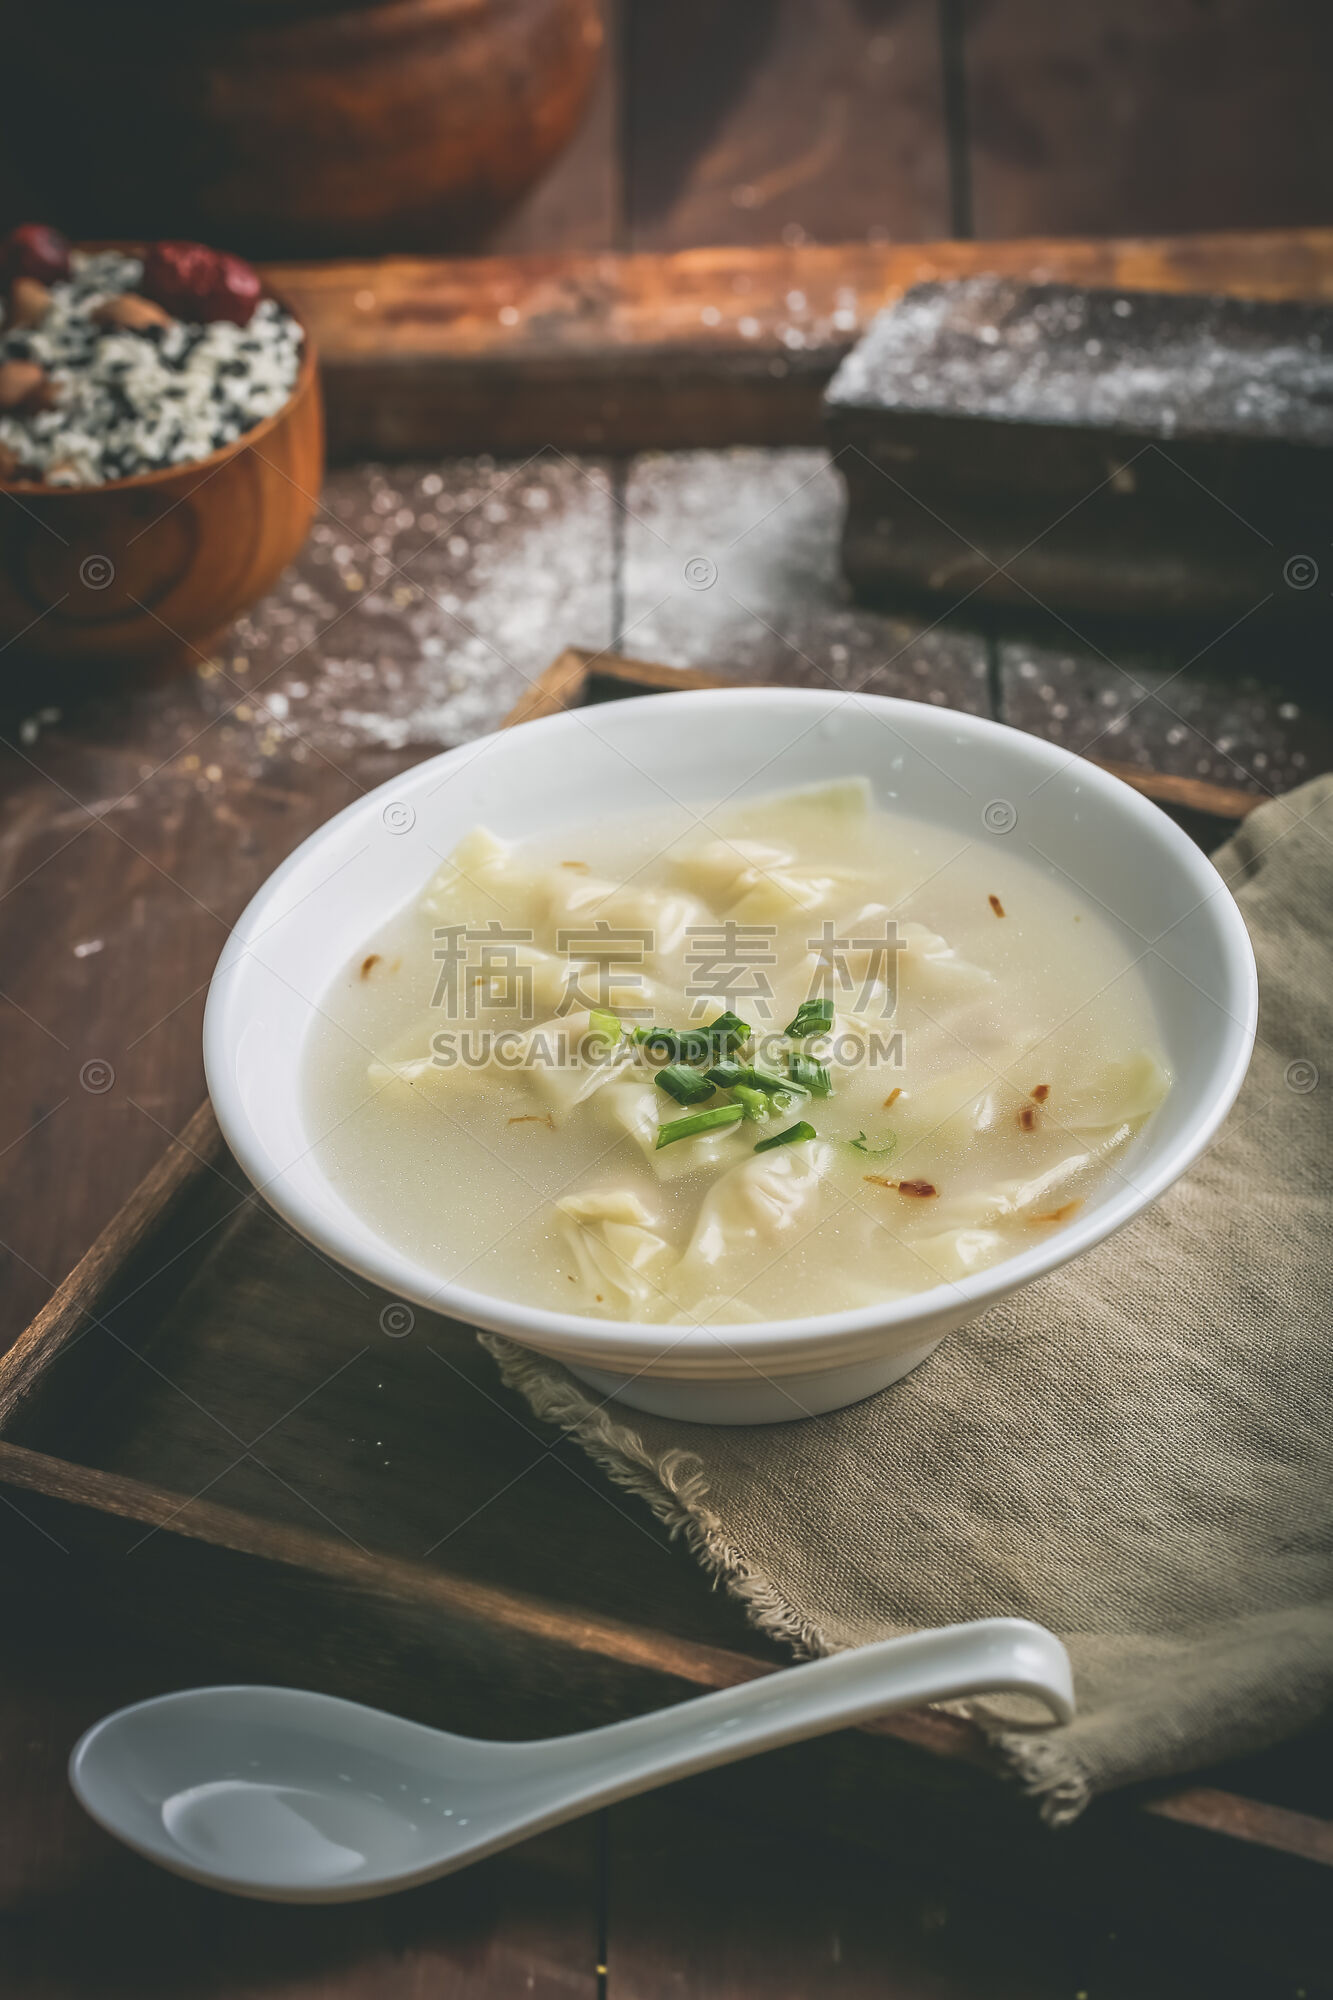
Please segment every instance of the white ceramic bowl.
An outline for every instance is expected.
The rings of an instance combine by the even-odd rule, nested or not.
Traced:
[[[584,1382],[637,1408],[703,1422],[773,1422],[844,1406],[899,1378],[959,1324],[1107,1237],[1170,1185],[1199,1154],[1233,1103],[1249,1061],[1258,1004],[1253,956],[1240,912],[1211,864],[1163,813],[1115,778],[1035,737],[945,708],[836,691],[744,689],[646,696],[547,718],[434,757],[349,807],[302,844],[251,901],[222,954],[209,995],[203,1039],[208,1082],[220,1125],[239,1162],[276,1210],[323,1251],[405,1300],[505,1334],[564,1363]],[[447,1283],[386,1240],[328,1182],[310,1146],[300,1087],[305,1040],[323,995],[366,939],[416,895],[457,840],[478,822],[513,838],[649,811],[687,831],[700,811],[750,795],[865,773],[882,802],[979,842],[994,841],[1077,887],[1117,924],[1147,979],[1174,1082],[1170,1095],[1074,1222],[997,1267],[879,1307],[691,1332],[541,1310]]]

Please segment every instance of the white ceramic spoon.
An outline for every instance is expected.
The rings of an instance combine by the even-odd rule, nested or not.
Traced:
[[[182,1691],[122,1709],[90,1728],[71,1752],[70,1779],[79,1801],[108,1832],[167,1869],[223,1890],[268,1900],[308,1903],[352,1901],[402,1889],[448,1873],[545,1828],[679,1777],[902,1708],[1003,1690],[1035,1695],[1063,1722],[1073,1715],[1072,1675],[1063,1645],[1043,1627],[1019,1619],[995,1619],[914,1634],[849,1651],[596,1730],[532,1742],[491,1741],[452,1735],[338,1698],[277,1686],[228,1686]]]

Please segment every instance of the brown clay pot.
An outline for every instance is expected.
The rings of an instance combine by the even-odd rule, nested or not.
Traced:
[[[197,660],[234,617],[268,590],[305,541],[323,474],[323,422],[316,356],[308,334],[297,384],[283,409],[204,460],[86,488],[57,488],[11,481],[0,484],[0,664],[4,681],[21,680],[34,661],[75,669],[126,668],[149,672]]]
[[[49,219],[79,236],[187,236],[252,255],[308,255],[449,247],[476,241],[543,172],[574,131],[594,77],[603,36],[600,0],[382,0],[382,4],[307,0],[0,0],[8,83],[0,149]]]

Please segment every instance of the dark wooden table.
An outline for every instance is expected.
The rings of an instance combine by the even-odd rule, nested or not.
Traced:
[[[551,455],[524,466],[463,462],[336,470],[303,560],[214,656],[162,687],[87,699],[57,715],[30,706],[4,729],[6,893],[0,903],[7,1055],[0,1137],[7,1183],[5,1323],[17,1331],[198,1101],[202,993],[229,921],[281,855],[332,810],[422,755],[496,722],[563,639],[731,672],[882,689],[997,714],[1077,746],[1233,785],[1278,789],[1329,763],[1329,713],[1261,660],[1267,679],[1213,678],[1157,649],[1115,660],[1090,651],[861,610],[845,602],[836,572],[837,482],[818,452],[739,450],[597,462]],[[1190,1830],[1102,1811],[1068,1837],[950,1818],[948,1789],[911,1785],[868,1803],[854,1785],[854,1752],[797,1751],[627,1807],[394,1903],[327,1915],[236,1909],[123,1855],[81,1818],[63,1786],[62,1761],[79,1727],[105,1708],[164,1684],[164,1668],[141,1649],[118,1649],[72,1621],[6,1649],[0,1890],[13,1935],[0,1990],[26,2000],[64,1994],[593,1992],[604,1961],[616,1993],[1286,1994],[1319,1992],[1317,1870]],[[1289,1757],[1268,1795],[1313,1807],[1308,1771]],[[685,561],[702,551],[717,560],[718,583],[703,593],[684,582]]]
[[[566,642],[753,676],[860,685],[993,714],[1081,749],[1259,791],[1280,791],[1330,764],[1333,716],[1317,662],[1272,640],[1195,657],[1158,633],[1104,644],[1064,629],[1026,634],[861,610],[846,602],[836,575],[837,480],[816,449],[342,466],[330,475],[312,542],[280,587],[207,658],[166,684],[55,701],[29,684],[3,696],[0,949],[4,1289],[0,1341],[14,1337],[200,1099],[199,1027],[205,986],[229,923],[276,862],[332,811],[421,757],[491,726]],[[447,1883],[378,1905],[311,1913],[236,1905],[154,1873],[86,1823],[64,1787],[63,1760],[76,1733],[101,1711],[170,1683],[160,1659],[85,1627],[75,1605],[64,1620],[10,1621],[0,1671],[0,1994],[6,2000],[83,1996],[406,1995],[883,1995],[1135,2000],[1190,1994],[1292,2000],[1330,1992],[1325,1876],[1307,1864],[1106,1806],[1059,1839],[1035,1829],[1008,1798],[984,1810],[904,1771],[895,1792],[868,1801],[857,1785],[855,1739],[782,1753],[548,1836]],[[968,18],[954,5],[758,5],[728,10],[664,3],[628,7],[597,106],[572,155],[501,239],[505,250],[947,234],[1196,227],[1327,220],[1329,130],[1308,38],[1328,24],[1301,5],[1158,6],[1137,25],[1107,4],[1077,12],[1032,0]],[[1299,1745],[1244,1779],[1296,1808],[1326,1806],[1323,1763]],[[700,553],[718,565],[712,589],[690,589],[683,566]]]

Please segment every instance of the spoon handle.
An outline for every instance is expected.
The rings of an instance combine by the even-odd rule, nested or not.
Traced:
[[[847,1651],[590,1732],[551,1740],[541,1748],[556,1755],[567,1776],[577,1771],[587,1780],[579,1794],[586,1805],[611,1802],[684,1775],[739,1760],[767,1749],[827,1733],[899,1709],[1004,1690],[1037,1697],[1061,1723],[1073,1718],[1074,1702],[1070,1664],[1063,1644],[1043,1627],[1021,1619],[1001,1618],[924,1631]]]

